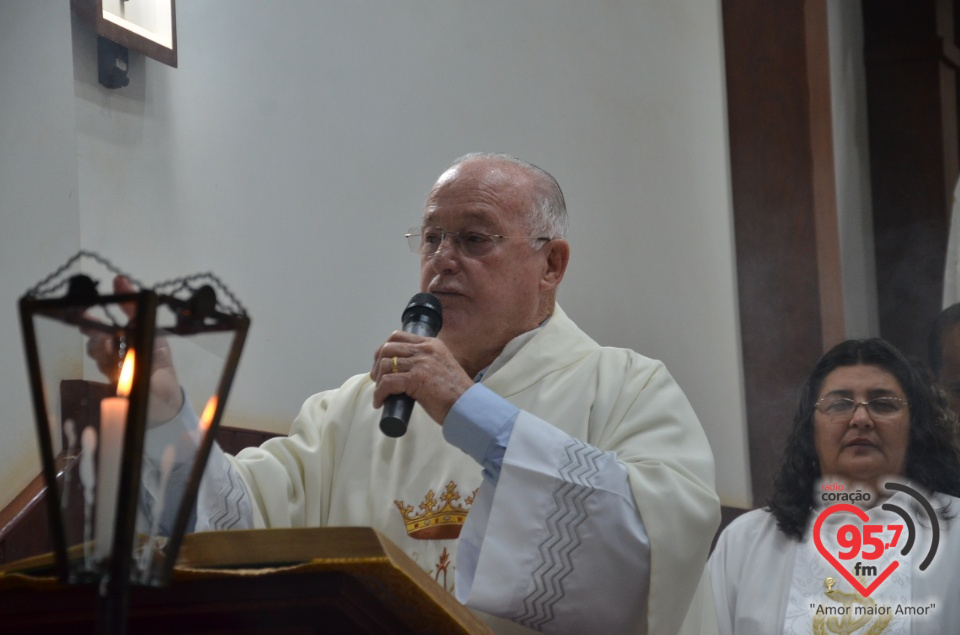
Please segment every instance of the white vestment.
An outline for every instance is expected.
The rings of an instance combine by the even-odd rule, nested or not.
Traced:
[[[553,317],[517,351],[510,350],[492,364],[481,383],[521,409],[508,444],[497,486],[484,482],[479,465],[444,440],[441,427],[415,406],[405,437],[389,439],[378,430],[380,411],[372,408],[373,383],[367,374],[352,377],[341,388],[314,395],[305,402],[288,437],[274,439],[229,458],[252,500],[256,527],[325,526],[372,526],[402,548],[440,583],[452,591],[455,568],[458,595],[466,604],[548,632],[643,632],[643,614],[652,635],[676,633],[697,585],[719,518],[719,502],[714,490],[714,464],[708,442],[688,401],[662,364],[628,350],[599,347],[556,307]],[[408,534],[417,518],[448,504],[453,514],[472,509],[458,539],[418,539]],[[627,542],[621,527],[641,522],[649,541],[649,597],[638,592],[643,580],[633,564],[644,546]],[[497,633],[531,632],[523,627],[490,618]]]
[[[844,632],[853,635],[907,633],[914,635],[934,635],[960,632],[960,578],[956,573],[960,557],[960,536],[954,527],[960,519],[939,520],[941,531],[936,553],[925,571],[917,569],[929,553],[931,534],[926,514],[913,505],[903,503],[907,495],[899,494],[889,500],[909,510],[915,521],[916,539],[907,558],[892,554],[901,560],[900,568],[878,585],[867,598],[854,592],[853,588],[820,553],[812,543],[813,522],[808,523],[803,541],[792,540],[777,528],[775,516],[763,510],[754,510],[736,519],[722,533],[707,566],[707,577],[711,583],[719,634],[724,635],[773,635],[798,632],[827,633]],[[939,494],[931,501],[935,509],[950,501],[949,514],[960,514],[960,500]],[[847,561],[848,570],[857,562],[865,564],[872,562],[858,557]],[[904,530],[897,547],[904,547],[908,532]],[[834,532],[821,528],[821,541]],[[871,579],[864,577],[860,583],[867,587]],[[845,601],[852,609],[840,609]],[[844,622],[844,614],[856,623]],[[886,570],[882,564],[876,571]]]

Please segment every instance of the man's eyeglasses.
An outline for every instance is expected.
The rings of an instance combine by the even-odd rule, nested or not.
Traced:
[[[502,235],[493,234],[472,230],[462,230],[458,232],[447,231],[439,227],[413,227],[405,234],[410,250],[414,253],[427,256],[432,256],[437,252],[446,237],[450,237],[460,252],[465,256],[472,258],[481,257],[489,253],[507,237]],[[548,242],[552,239],[544,237],[534,240]]]
[[[907,402],[895,397],[880,397],[862,402],[858,402],[852,399],[843,397],[826,397],[814,404],[817,410],[831,419],[840,420],[848,420],[852,418],[857,408],[863,405],[870,417],[876,420],[887,420],[895,418],[908,406]]]

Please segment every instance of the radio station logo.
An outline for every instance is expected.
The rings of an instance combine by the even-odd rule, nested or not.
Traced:
[[[879,507],[898,516],[902,522],[881,524],[871,523],[869,514],[853,503],[870,501],[870,493],[836,493],[842,486],[823,485],[823,499],[845,501],[829,506],[818,515],[813,530],[814,542],[819,552],[847,582],[865,598],[870,596],[901,564],[899,557],[906,557],[916,545],[916,526],[911,514],[898,505],[888,502]],[[902,492],[915,499],[926,515],[931,534],[929,548],[918,569],[925,572],[933,560],[939,547],[940,533],[938,518],[930,502],[914,488],[897,482],[887,482],[883,487],[892,492]],[[829,534],[831,544],[827,547],[823,538],[823,527],[829,518],[831,526],[836,526],[834,520],[845,521],[847,514],[853,515],[848,522],[841,524],[835,535]],[[883,558],[885,565],[878,564],[882,557],[890,554],[890,550],[899,550],[899,556]]]

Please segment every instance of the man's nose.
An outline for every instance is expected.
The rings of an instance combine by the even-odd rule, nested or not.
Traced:
[[[435,270],[442,271],[454,269],[458,266],[460,253],[458,241],[455,234],[448,234],[444,235],[436,250],[431,257],[432,264]]]

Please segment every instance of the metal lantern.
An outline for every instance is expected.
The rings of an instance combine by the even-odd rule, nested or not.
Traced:
[[[99,584],[101,602],[99,623],[101,632],[124,632],[129,584],[161,587],[169,582],[184,533],[192,528],[199,484],[235,373],[250,321],[244,308],[213,274],[198,274],[144,288],[97,254],[81,251],[20,298],[19,309],[45,482],[50,531],[59,578],[67,584]],[[98,289],[99,282],[79,269],[82,264],[96,266],[112,280],[117,276],[130,280],[107,294]]]

